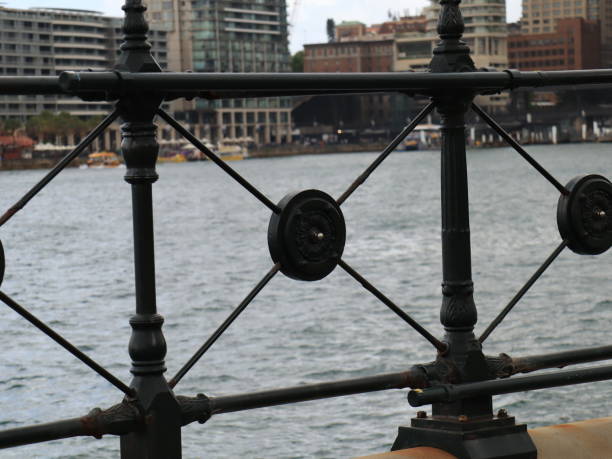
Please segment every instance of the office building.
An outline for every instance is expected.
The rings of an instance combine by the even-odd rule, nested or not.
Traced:
[[[543,33],[550,33],[555,31],[556,23],[561,19],[579,17],[591,21],[599,21],[600,27],[602,66],[612,67],[612,0],[523,0],[523,12],[521,20],[522,32],[530,34]]]
[[[508,67],[508,60],[506,14],[505,0],[466,0],[461,3],[461,8],[465,26],[462,40],[470,47],[472,60],[477,68],[489,68],[502,71]],[[394,71],[428,71],[434,49],[439,41],[437,30],[438,17],[440,12],[440,6],[437,0],[431,0],[431,4],[423,10],[426,24],[424,33],[417,27],[400,31],[395,34],[396,45]],[[493,109],[505,107],[507,103],[507,94],[478,97],[478,102]]]
[[[577,16],[577,18],[561,19],[556,22],[554,32],[530,34],[520,33],[509,35],[509,59],[511,68],[528,71],[533,70],[574,70],[600,68],[601,64],[600,41],[600,26],[599,21],[589,21]]]
[[[213,2],[206,0],[149,0],[147,16],[150,23],[168,32],[169,69],[173,71],[216,72],[288,72],[290,68],[286,7],[285,0],[269,0],[265,2],[256,2],[241,0],[220,0]],[[173,103],[173,108],[190,126],[199,137],[206,138],[214,142],[226,139],[252,141],[258,144],[291,141],[291,99],[273,97],[260,99],[209,101],[202,100]]]
[[[465,25],[465,29],[462,40],[471,48],[471,56],[477,68],[487,67],[501,70],[507,68],[507,42],[506,11],[505,0],[467,0],[462,2],[461,7]],[[437,23],[440,10],[440,6],[437,0],[431,0],[431,5],[424,9],[426,20],[426,28],[425,33],[410,30],[403,33],[396,34],[396,57],[395,70],[400,71],[426,71],[433,54],[433,50],[439,40],[437,32]]]

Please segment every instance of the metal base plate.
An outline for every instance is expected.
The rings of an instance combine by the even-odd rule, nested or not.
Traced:
[[[392,451],[422,446],[426,446],[438,448],[453,454],[459,459],[537,459],[537,450],[528,433],[524,424],[516,425],[512,416],[507,418],[468,422],[442,421],[413,418],[411,427],[399,427],[398,435],[392,447]]]

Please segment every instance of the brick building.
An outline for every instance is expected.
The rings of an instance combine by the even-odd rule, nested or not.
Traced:
[[[397,20],[384,22],[384,23],[373,26],[373,27],[377,27],[377,34],[393,34],[424,33],[426,32],[427,24],[427,19],[425,15],[421,15],[417,16],[402,17]]]
[[[304,133],[308,132],[311,137],[328,133],[337,134],[340,141],[348,136],[354,141],[358,138],[372,140],[386,137],[391,123],[393,105],[389,94],[353,96],[327,96],[311,98],[294,110],[295,124]],[[336,36],[334,42],[304,45],[304,72],[334,73],[369,72],[394,72],[394,55],[395,43],[392,35],[380,35],[358,22],[345,22],[336,27]]]
[[[335,26],[335,40],[338,41],[351,40],[357,37],[365,35],[367,31],[365,24],[357,21],[343,21],[343,22]]]
[[[601,58],[603,66],[612,67],[612,0],[523,0],[523,11],[521,21],[522,32],[530,34],[554,32],[556,23],[561,19],[578,17],[592,21],[600,21]]]
[[[508,42],[510,67],[522,70],[568,70],[601,68],[600,26],[598,21],[589,21],[577,16],[576,18],[559,19],[556,24],[556,31],[548,33],[526,34],[514,34],[509,36]]]
[[[340,72],[344,73],[355,72],[388,72],[393,71],[394,53],[394,39],[379,39],[373,38],[351,41],[311,44],[304,46],[304,72]]]

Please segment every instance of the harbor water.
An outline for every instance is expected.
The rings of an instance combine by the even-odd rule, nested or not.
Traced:
[[[89,170],[67,169],[0,230],[8,267],[2,289],[123,380],[129,383],[128,320],[134,309],[130,188],[123,180],[124,169]],[[435,358],[434,348],[341,270],[337,268],[329,277],[314,283],[298,282],[279,273],[176,388],[178,395],[224,395],[400,371]],[[267,247],[268,210],[211,162],[160,165],[154,191],[158,310],[165,318],[168,377],[172,376],[273,265]],[[438,152],[394,153],[342,206],[348,227],[344,260],[437,336],[441,336],[440,160]],[[184,458],[345,458],[389,450],[399,426],[408,424],[415,412],[406,401],[407,390],[393,390],[215,416],[204,425],[192,424],[183,429]],[[561,241],[556,226],[557,190],[510,148],[470,150],[468,158],[475,300],[480,314],[476,330],[479,334]],[[609,344],[612,315],[612,253],[581,257],[566,249],[484,344],[486,354],[520,356]],[[94,406],[107,407],[121,401],[122,394],[2,304],[0,327],[0,428],[4,429],[84,415]],[[262,159],[231,164],[276,203],[290,191],[316,188],[338,197],[375,157],[374,152]],[[610,415],[611,381],[495,397],[494,404],[532,427]],[[530,147],[531,154],[564,184],[578,174],[598,173],[612,178],[612,147],[604,143]],[[76,438],[0,451],[0,458],[118,458],[119,439],[111,436],[102,439]],[[45,173],[41,171],[9,171],[0,173],[0,207],[6,209]]]

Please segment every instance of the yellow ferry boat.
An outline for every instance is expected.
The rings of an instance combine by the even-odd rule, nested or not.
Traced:
[[[96,152],[88,155],[88,159],[86,164],[88,168],[110,168],[119,167],[122,163],[120,157],[116,154],[112,152]]]

